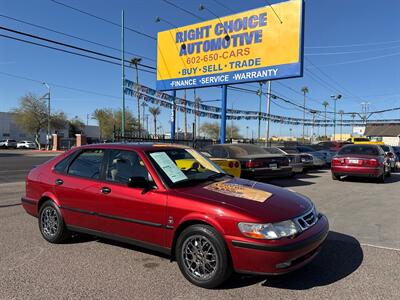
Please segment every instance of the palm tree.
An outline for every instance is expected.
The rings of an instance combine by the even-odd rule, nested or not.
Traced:
[[[135,57],[131,59],[130,64],[134,66],[136,70],[136,83],[138,86],[139,82],[138,67],[141,61],[141,58],[137,57]],[[141,124],[140,119],[141,121],[140,114],[140,96],[138,93],[137,97],[137,101],[138,121],[138,126],[139,138],[141,135]]]
[[[157,117],[160,113],[160,108],[158,107],[150,107],[149,110],[150,114],[152,114],[153,118],[154,130],[154,134],[156,137],[157,131]]]
[[[324,106],[325,118],[325,138],[327,138],[327,106],[330,104],[326,101],[325,101],[321,104]]]
[[[343,110],[339,110],[339,112],[338,112],[341,116],[340,132],[340,140],[342,140],[342,132],[343,118],[344,111]]]
[[[303,109],[303,133],[302,138],[303,136],[303,143],[305,140],[305,121],[306,105],[306,94],[309,93],[309,90],[307,86],[305,86],[301,88],[301,92],[302,92],[304,96]]]

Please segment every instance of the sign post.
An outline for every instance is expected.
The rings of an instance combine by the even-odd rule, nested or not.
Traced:
[[[170,127],[171,135],[171,141],[174,141],[175,137],[175,131],[176,113],[176,90],[173,90],[172,93],[173,100],[173,104],[171,114],[171,129]]]
[[[223,144],[225,143],[226,137],[226,121],[227,101],[227,85],[222,85],[222,89],[221,106],[221,118],[220,137],[220,143]]]

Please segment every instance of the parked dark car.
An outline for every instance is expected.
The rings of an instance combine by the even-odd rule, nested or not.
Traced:
[[[342,176],[369,177],[375,178],[380,182],[384,182],[386,176],[390,176],[390,166],[386,158],[386,154],[380,146],[376,145],[355,144],[353,145],[347,145],[343,147],[333,159],[331,167],[332,179],[336,180],[340,180]]]
[[[292,168],[289,164],[289,160],[284,154],[271,154],[261,147],[251,144],[218,144],[206,147],[205,150],[215,157],[232,158],[239,160],[241,164],[241,177],[251,179],[259,180],[272,178],[293,176]]]
[[[304,170],[304,166],[302,162],[301,156],[302,155],[298,153],[294,153],[290,154],[281,149],[277,147],[268,147],[263,149],[272,154],[278,154],[285,155],[289,160],[289,164],[292,168],[293,173],[302,173]]]
[[[293,147],[278,147],[286,153],[299,155],[305,171],[306,170],[311,169],[317,166],[325,165],[324,161],[318,158],[315,158],[316,163],[314,163],[314,159],[313,155],[306,153],[301,153],[297,148]]]
[[[395,154],[397,157],[397,161],[396,166],[397,170],[400,170],[400,146],[393,146],[393,151],[394,149]]]
[[[102,144],[77,147],[31,170],[26,179],[26,194],[21,198],[24,209],[30,214],[38,218],[38,228],[46,241],[56,244],[73,237],[76,232],[84,233],[135,245],[163,253],[176,260],[184,277],[194,284],[204,288],[214,288],[228,279],[232,272],[276,275],[296,270],[313,260],[319,252],[329,232],[328,220],[307,197],[276,186],[232,177],[223,172],[220,168],[194,149],[179,145],[127,144]],[[182,157],[196,161],[197,166],[187,170],[180,169],[177,162]],[[47,255],[59,251],[56,247],[49,247]],[[64,255],[70,255],[70,260],[74,259],[72,251],[65,251]],[[93,257],[93,264],[96,264],[97,257]],[[158,280],[156,271],[153,280]],[[158,273],[167,271],[160,269]]]

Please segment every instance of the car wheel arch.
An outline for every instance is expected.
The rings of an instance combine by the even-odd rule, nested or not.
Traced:
[[[39,213],[41,207],[45,202],[49,200],[54,202],[59,208],[60,206],[60,204],[58,200],[53,194],[49,193],[44,193],[40,199],[39,199],[37,207],[37,213]]]
[[[215,229],[221,236],[225,242],[224,235],[222,228],[221,229],[219,225],[217,225],[213,222],[209,222],[209,219],[205,220],[201,218],[196,218],[194,219],[188,219],[180,223],[176,229],[174,233],[174,234],[171,245],[171,253],[170,260],[172,261],[176,260],[175,257],[175,251],[176,243],[181,233],[187,228],[194,225],[206,225],[211,227]],[[227,253],[229,258],[231,259],[231,254],[230,254],[228,246],[226,244]]]

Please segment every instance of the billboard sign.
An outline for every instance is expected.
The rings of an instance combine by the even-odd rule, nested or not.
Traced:
[[[157,90],[168,90],[181,89],[259,81],[296,77],[302,76],[303,66],[303,0],[291,0],[224,17],[157,33]]]

